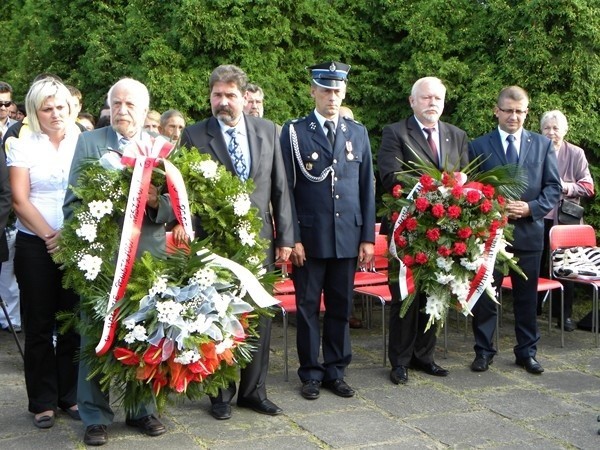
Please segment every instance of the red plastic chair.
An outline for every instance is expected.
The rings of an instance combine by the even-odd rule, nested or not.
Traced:
[[[583,277],[558,277],[554,275],[552,268],[552,252],[557,249],[563,248],[596,246],[596,234],[594,228],[589,225],[556,225],[551,228],[549,238],[551,277],[557,280],[569,281],[585,285],[591,286],[593,294],[592,309],[592,322],[593,326],[592,331],[595,332],[595,341],[596,347],[600,346],[599,342],[600,330],[600,323],[598,311],[598,292],[600,285],[600,280]]]

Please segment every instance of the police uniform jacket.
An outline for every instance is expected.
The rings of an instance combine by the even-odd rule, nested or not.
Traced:
[[[284,124],[281,136],[281,146],[294,206],[294,225],[295,241],[303,244],[307,256],[317,258],[357,258],[360,242],[374,242],[375,212],[374,181],[371,149],[367,131],[364,126],[348,118],[339,117],[333,150],[314,113],[302,118]],[[292,126],[295,131],[298,145],[293,145],[291,135]]]

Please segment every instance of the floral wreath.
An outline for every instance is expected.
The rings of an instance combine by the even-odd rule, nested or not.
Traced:
[[[92,367],[90,376],[100,376],[102,388],[108,390],[109,385],[120,390],[123,407],[133,413],[142,403],[153,402],[162,410],[170,393],[196,398],[206,394],[212,395],[238,377],[237,366],[244,367],[251,359],[251,351],[257,336],[256,330],[260,316],[271,312],[266,305],[245,294],[258,285],[257,276],[266,286],[273,282],[261,266],[268,242],[258,236],[263,225],[257,209],[251,206],[252,181],[243,182],[199,150],[180,148],[169,156],[169,163],[178,168],[185,183],[191,213],[199,218],[208,237],[203,240],[194,239],[184,249],[172,249],[162,258],[145,253],[135,261],[123,296],[114,307],[110,307],[109,294],[115,273],[121,230],[119,223],[127,208],[133,170],[125,163],[127,158],[109,150],[100,160],[85,166],[73,191],[80,201],[75,207],[71,219],[65,222],[61,236],[60,249],[54,257],[65,269],[64,284],[81,294],[81,311],[93,320],[79,322],[82,333],[89,337],[90,344],[81,351]],[[102,324],[113,313],[116,324],[110,351],[100,354],[93,348],[102,337]],[[155,166],[152,170],[152,183],[157,186],[164,185],[166,172]],[[152,147],[163,145],[158,137]],[[142,149],[148,154],[153,149]]]
[[[383,207],[380,213],[388,216],[394,226],[389,245],[389,255],[398,271],[390,274],[390,278],[398,282],[402,304],[400,314],[403,318],[418,292],[423,292],[427,298],[424,312],[430,316],[426,329],[438,322],[443,322],[449,308],[456,308],[465,315],[469,314],[482,293],[486,291],[493,300],[497,297],[493,284],[494,267],[506,274],[510,268],[524,276],[513,255],[506,251],[507,241],[512,240],[512,227],[505,211],[507,199],[515,199],[519,197],[524,185],[522,177],[513,166],[501,166],[486,172],[477,172],[478,162],[473,162],[461,172],[442,172],[423,163],[415,164],[415,169],[402,172],[397,175],[398,182],[389,193],[383,194]]]

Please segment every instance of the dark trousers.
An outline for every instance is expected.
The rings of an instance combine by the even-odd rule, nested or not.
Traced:
[[[263,316],[260,320],[258,327],[259,338],[255,349],[252,353],[252,361],[245,368],[241,369],[239,387],[238,401],[241,399],[257,403],[267,399],[266,384],[266,380],[268,372],[270,347],[271,325],[271,318]],[[223,403],[230,403],[236,392],[236,385],[233,381],[226,389],[220,389],[217,397],[210,397],[212,404]]]
[[[77,403],[76,394],[78,366],[76,357],[79,346],[79,336],[73,328],[64,333],[59,333],[56,317],[57,312],[74,310],[78,302],[78,297],[73,290],[67,290],[62,287],[63,273],[48,253],[44,241],[39,237],[20,232],[17,234],[14,264],[16,277],[19,285],[25,335],[25,378],[29,404],[28,408],[30,412],[35,413],[62,408],[69,408]],[[56,346],[53,345],[53,336],[56,332]]]
[[[349,319],[352,307],[354,276],[356,270],[357,258],[329,258],[325,259],[308,257],[303,267],[294,267],[293,274],[296,293],[297,317],[297,348],[300,364],[298,374],[301,381],[313,380],[330,381],[343,378],[347,367],[352,359],[349,328]],[[324,297],[325,311],[323,319],[323,332],[321,341],[319,314],[322,292]],[[321,345],[323,354],[323,363],[318,362]]]
[[[515,255],[518,259],[518,264],[527,277],[527,280],[511,270],[510,274],[512,282],[513,303],[515,322],[515,330],[517,345],[513,348],[516,358],[521,359],[535,357],[540,336],[537,324],[537,286],[539,275],[541,252],[526,252],[514,250]],[[472,326],[475,339],[475,354],[492,356],[497,352],[493,347],[493,336],[496,329],[496,322],[497,310],[496,305],[485,292],[473,308],[473,315]],[[502,274],[495,274],[495,285],[498,290],[502,279]]]
[[[423,364],[433,363],[436,340],[436,326],[431,326],[428,331],[424,331],[430,316],[421,311],[426,305],[426,295],[418,292],[403,318],[399,317],[403,302],[400,299],[400,293],[398,282],[389,283],[392,300],[390,307],[389,332],[388,358],[392,367],[404,366],[408,367],[412,361],[417,361]]]

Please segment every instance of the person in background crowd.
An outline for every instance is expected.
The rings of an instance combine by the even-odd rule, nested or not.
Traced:
[[[433,77],[423,77],[413,84],[409,101],[414,114],[408,118],[384,127],[378,158],[378,167],[383,186],[386,192],[391,192],[398,183],[396,176],[399,172],[414,169],[413,164],[427,164],[450,171],[465,168],[468,163],[468,138],[464,131],[448,123],[439,120],[444,108],[446,88],[440,79]],[[449,371],[435,363],[434,358],[436,339],[436,327],[434,326],[425,331],[429,316],[423,311],[427,300],[424,293],[418,293],[404,317],[400,317],[401,301],[398,281],[389,281],[392,298],[390,312],[388,357],[391,364],[390,380],[395,384],[405,384],[408,380],[408,368],[411,367],[434,376],[447,376]],[[382,226],[382,232],[391,236],[394,224],[388,224],[386,219]],[[390,273],[398,273],[398,265],[394,261],[390,263]]]
[[[257,117],[262,118],[264,114],[264,93],[261,87],[255,84],[248,84],[246,93],[245,98],[246,103],[244,107],[244,113]]]
[[[17,117],[18,109],[16,103],[12,102],[9,108],[9,110],[8,115],[9,113],[9,118],[14,120],[17,121],[19,120],[15,117]]]
[[[71,113],[71,95],[65,86],[55,79],[45,78],[32,84],[26,97],[30,134],[10,141],[7,153],[17,230],[14,266],[20,292],[25,332],[25,378],[30,412],[34,414],[34,425],[40,429],[54,426],[56,409],[60,408],[76,421],[80,419],[77,406],[77,366],[76,356],[79,345],[79,336],[73,328],[56,335],[56,344],[53,343],[53,335],[58,327],[56,316],[58,312],[75,310],[79,298],[73,291],[62,288],[63,273],[51,257],[56,250],[63,222],[62,203],[67,186],[67,178],[80,132]]]
[[[97,160],[110,149],[122,149],[131,141],[137,140],[151,146],[151,135],[143,130],[143,124],[148,110],[150,98],[146,86],[136,80],[129,78],[123,78],[114,84],[110,89],[107,96],[110,112],[111,126],[83,133],[79,137],[71,170],[68,185],[77,187],[80,171],[91,160]],[[83,422],[86,427],[83,441],[87,445],[105,445],[108,441],[107,426],[112,422],[114,414],[110,406],[108,392],[103,392],[100,383],[101,373],[91,378],[89,362],[82,360],[79,366],[79,382],[77,392],[77,401]],[[146,250],[156,256],[164,256],[166,241],[164,224],[175,219],[168,194],[160,194],[156,186],[150,185],[146,210],[143,221],[136,256],[140,257]],[[167,432],[165,427],[155,416],[156,404],[141,404],[134,416],[126,417],[126,424],[135,427],[148,436],[158,436]],[[70,188],[65,195],[63,208],[65,220],[69,219],[78,200]],[[89,336],[82,335],[81,343],[83,349],[89,346]],[[87,321],[91,319],[82,313],[81,321]]]
[[[169,139],[170,142],[177,143],[180,137],[182,131],[185,127],[185,120],[182,113],[180,111],[173,109],[169,109],[161,115],[160,124],[158,128],[158,132],[165,137]]]
[[[0,261],[2,264],[0,267],[0,287],[5,288],[0,290],[0,301],[4,301],[10,322],[15,332],[20,332],[21,328],[21,320],[19,308],[18,288],[15,281],[11,284],[16,287],[16,297],[12,291],[7,291],[6,287],[11,285],[10,281],[14,279],[14,269],[13,265],[14,249],[14,232],[12,239],[12,247],[8,248],[6,235],[8,231],[7,225],[11,209],[11,193],[7,165],[4,151],[0,148]],[[9,328],[9,323],[4,314],[0,314],[0,324],[4,330],[11,331]],[[9,272],[10,277],[5,277],[5,271]]]
[[[288,261],[294,241],[290,198],[279,143],[279,134],[274,122],[243,114],[244,100],[248,77],[243,70],[233,65],[221,65],[212,72],[209,83],[212,117],[185,128],[182,134],[180,145],[189,148],[195,147],[201,152],[209,155],[243,180],[252,179],[255,188],[250,197],[252,203],[259,211],[264,221],[260,236],[272,243],[265,256],[264,265],[268,267],[277,260]],[[271,330],[271,319],[263,316],[258,326],[259,338],[250,363],[241,372],[237,405],[267,415],[277,415],[283,413],[281,409],[267,398],[266,383],[269,360],[269,346]],[[211,415],[218,420],[225,420],[231,417],[230,403],[236,392],[235,383],[231,383],[227,388],[221,389],[216,397],[211,397]],[[203,235],[202,230],[196,230],[196,236]]]
[[[160,134],[159,133],[160,119],[161,117],[159,112],[155,110],[150,110],[147,114],[146,118],[145,118],[143,126],[144,130],[154,135]]]
[[[17,111],[16,115],[15,120],[19,121],[23,121],[23,120],[26,116],[26,110],[24,104],[20,103],[17,104]]]
[[[95,121],[93,115],[89,113],[85,112],[80,112],[77,119],[78,123],[84,127],[86,131],[90,131],[94,129],[95,127]]]
[[[297,310],[297,348],[300,364],[298,374],[302,383],[301,394],[305,399],[311,400],[319,398],[321,385],[340,397],[352,397],[356,393],[344,380],[345,370],[352,360],[349,325],[352,306],[354,278],[358,263],[364,267],[373,259],[375,235],[375,203],[374,178],[370,143],[366,127],[339,116],[339,109],[345,97],[350,66],[339,62],[325,62],[308,68],[311,74],[311,95],[315,102],[315,109],[306,117],[289,121],[284,125],[281,136],[281,144],[290,192],[292,196],[295,245],[291,255]],[[319,314],[322,297],[325,307],[321,339]],[[322,346],[323,362],[318,361]],[[298,143],[292,149],[292,141]]]
[[[11,85],[3,81],[0,81],[0,141],[4,140],[4,136],[10,126],[17,122],[10,117],[10,109],[13,103],[12,100],[12,94],[13,90]]]
[[[540,125],[542,134],[552,140],[552,144],[556,153],[558,168],[561,184],[561,198],[579,204],[582,198],[590,198],[594,196],[594,184],[584,150],[564,140],[568,130],[568,122],[564,114],[558,110],[544,112],[541,118]],[[552,226],[558,224],[558,216],[556,205],[544,218],[544,250],[542,256],[541,272],[545,277],[549,272],[549,257],[548,253],[549,245],[549,231]],[[564,288],[564,330],[570,332],[576,328],[571,317],[574,297],[574,282],[561,281]],[[552,299],[552,311],[558,321],[559,329],[562,321],[559,298],[555,295]],[[541,298],[538,297],[538,309],[541,309]]]
[[[520,200],[508,202],[506,209],[510,223],[514,225],[513,240],[509,249],[518,259],[518,265],[525,274],[526,278],[511,270],[509,274],[512,282],[513,304],[517,344],[514,348],[515,362],[529,373],[538,375],[545,371],[536,358],[537,346],[540,336],[537,321],[537,289],[544,238],[544,218],[556,205],[559,199],[561,187],[556,155],[551,142],[548,138],[524,129],[523,125],[528,113],[529,97],[525,90],[517,86],[503,88],[498,97],[494,113],[498,121],[497,129],[469,143],[469,155],[471,160],[478,159],[481,163],[478,170],[487,171],[502,165],[516,165],[526,173],[528,184]],[[475,339],[475,357],[470,370],[477,372],[487,371],[497,350],[493,348],[493,338],[497,323],[497,304],[484,292],[473,308],[472,326]],[[495,286],[499,289],[503,275],[495,273]]]

